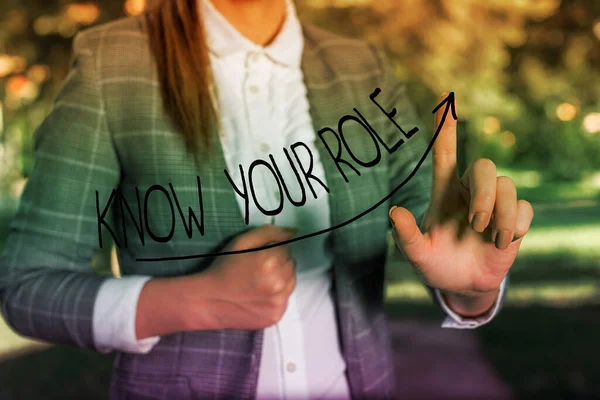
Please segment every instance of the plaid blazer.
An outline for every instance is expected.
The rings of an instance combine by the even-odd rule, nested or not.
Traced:
[[[167,257],[216,251],[228,239],[246,229],[232,189],[223,172],[226,166],[219,140],[210,154],[204,150],[199,167],[186,151],[184,139],[163,112],[154,61],[150,54],[143,18],[133,16],[88,29],[75,37],[71,69],[50,113],[36,131],[36,162],[23,194],[0,264],[0,296],[4,317],[19,334],[51,342],[94,348],[92,329],[93,306],[99,287],[106,278],[91,273],[90,260],[99,247],[96,190],[102,210],[114,188],[120,188],[129,204],[136,205],[135,186],[143,193],[152,185],[174,186],[181,205],[198,207],[196,176],[201,176],[205,219],[205,234],[188,238],[180,223],[169,243],[146,242],[145,246],[129,237],[128,246],[117,251],[123,275],[172,276],[199,272],[211,262],[205,258],[158,262],[136,262],[136,258]],[[429,157],[415,176],[389,200],[370,213],[331,233],[330,244],[334,253],[334,286],[340,338],[353,398],[392,398],[395,390],[391,343],[384,313],[384,268],[389,207],[394,203],[409,208],[419,220],[426,210],[431,182],[431,166]],[[112,398],[144,399],[213,398],[254,398],[263,337],[262,330],[185,331],[164,337],[148,355],[118,354],[114,365]],[[339,119],[357,109],[390,146],[403,137],[399,129],[368,97],[377,88],[382,88],[377,100],[386,110],[397,108],[396,122],[406,131],[419,125],[402,84],[398,83],[381,53],[367,42],[339,37],[313,26],[304,25],[305,45],[302,64],[315,132],[327,126],[337,130]],[[381,200],[413,171],[430,138],[429,133],[419,131],[390,156],[383,148],[380,163],[367,169],[353,163],[361,175],[342,165],[349,182],[345,181],[321,140],[316,140],[328,183],[332,225],[349,220]],[[355,156],[361,160],[372,160],[375,155],[374,141],[358,123],[345,123],[343,135]],[[148,222],[156,232],[171,225],[171,211],[165,201],[149,204]],[[333,150],[337,145],[332,134],[323,135]],[[122,220],[116,207],[111,208],[112,221]],[[126,219],[129,235],[136,230],[130,219]]]

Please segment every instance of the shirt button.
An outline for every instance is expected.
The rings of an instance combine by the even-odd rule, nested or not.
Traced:
[[[260,91],[259,87],[255,85],[251,85],[249,88],[250,92],[253,94],[258,94]]]
[[[260,56],[258,53],[250,53],[249,56],[249,61],[252,63],[254,63],[258,61]]]
[[[288,372],[292,373],[296,371],[296,364],[292,362],[288,362],[286,366],[286,368]]]
[[[270,148],[270,146],[266,143],[261,143],[260,148],[261,152],[265,153],[269,152]]]

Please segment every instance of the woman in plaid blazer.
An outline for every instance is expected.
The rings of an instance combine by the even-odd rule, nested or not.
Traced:
[[[284,0],[235,1],[231,0],[165,0],[142,16],[127,18],[86,30],[75,37],[72,67],[50,113],[36,132],[36,164],[26,186],[0,264],[0,297],[3,315],[16,332],[29,337],[103,351],[118,350],[111,391],[113,398],[133,399],[315,397],[318,365],[286,363],[271,352],[275,342],[265,336],[276,326],[286,332],[282,340],[297,332],[282,325],[292,298],[309,292],[299,282],[300,260],[319,252],[330,256],[325,272],[335,316],[325,321],[326,330],[300,322],[307,335],[328,335],[339,344],[339,350],[325,349],[319,364],[327,365],[330,356],[341,355],[343,377],[329,397],[394,398],[395,387],[390,340],[383,311],[386,234],[391,225],[395,243],[418,272],[448,316],[446,326],[474,327],[486,321],[499,309],[507,275],[534,214],[528,202],[517,199],[516,187],[508,177],[498,177],[492,161],[477,159],[459,179],[456,172],[456,113],[453,93],[444,95],[436,112],[436,136],[420,132],[403,84],[399,83],[382,53],[366,42],[339,37],[308,24],[297,24],[302,46],[294,57],[293,6]],[[310,135],[287,153],[290,164],[297,155],[297,176],[309,199],[325,199],[318,207],[292,203],[289,193],[283,210],[262,210],[274,223],[254,228],[239,205],[258,202],[254,188],[242,187],[230,163],[237,150],[222,132],[237,132],[233,122],[244,116],[223,99],[226,84],[251,64],[238,64],[228,78],[210,52],[214,21],[208,21],[202,7],[213,7],[219,24],[227,24],[228,33],[271,58],[273,71],[285,71],[275,64],[299,63],[281,76],[290,86],[270,86],[268,102],[308,104],[307,112],[265,114],[265,120],[293,124],[297,115],[309,116]],[[94,275],[90,270],[92,255],[110,235],[116,243],[123,279]],[[279,215],[292,215],[305,206],[304,223],[326,208],[328,212],[314,221],[327,223],[320,236],[298,226],[279,226]],[[327,238],[325,248],[293,247],[318,236]],[[307,361],[320,351],[313,343],[305,343]],[[282,345],[283,356],[294,349],[294,342]],[[292,151],[301,146],[309,160]],[[283,183],[284,177],[273,172],[274,182]],[[268,168],[269,158],[264,157],[261,166]],[[250,96],[260,90],[249,85]]]

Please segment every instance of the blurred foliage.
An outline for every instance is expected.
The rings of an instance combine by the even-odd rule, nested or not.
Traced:
[[[463,136],[469,157],[489,157],[501,165],[519,165],[540,170],[546,179],[575,180],[600,166],[600,2],[591,0],[418,0],[296,0],[301,16],[327,29],[349,36],[365,38],[384,49],[395,63],[399,78],[409,83],[409,90],[422,119],[423,131],[431,130],[430,112],[442,91],[456,91],[459,113],[465,122]],[[145,0],[109,0],[81,2],[65,0],[3,0],[0,4],[0,186],[0,191],[11,190],[18,193],[20,177],[28,175],[32,165],[33,131],[50,109],[52,100],[68,71],[72,38],[78,30],[129,14],[137,14],[144,8]]]
[[[46,0],[3,0],[0,4],[0,193],[10,193],[17,197],[23,186],[23,177],[27,177],[33,165],[33,156],[34,130],[51,109],[52,101],[68,72],[71,53],[72,38],[79,30],[91,25],[105,22],[125,15],[126,10],[131,13],[138,12],[135,6],[144,3],[137,0],[130,0],[125,3],[121,0],[94,2],[81,2]]]
[[[467,120],[466,135],[470,157],[488,157],[503,165],[519,165],[540,170],[547,179],[579,180],[587,171],[600,168],[600,40],[600,2],[592,0],[422,0],[405,1],[387,0],[307,0],[301,8],[303,14],[321,26],[346,35],[365,38],[383,48],[395,62],[399,78],[409,82],[410,92],[422,117],[429,115],[438,95],[445,91],[456,91],[459,116]]]

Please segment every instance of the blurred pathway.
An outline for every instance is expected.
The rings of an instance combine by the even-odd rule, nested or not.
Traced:
[[[499,400],[513,398],[509,389],[498,377],[490,363],[481,355],[477,337],[473,331],[440,328],[437,322],[414,320],[396,320],[389,323],[393,339],[399,398],[412,400],[427,399],[445,400],[454,399],[468,400],[473,399]]]

